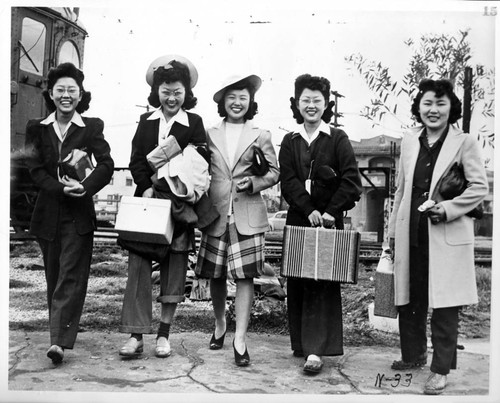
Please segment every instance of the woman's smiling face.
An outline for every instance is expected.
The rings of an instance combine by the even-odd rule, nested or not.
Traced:
[[[158,91],[159,100],[164,114],[169,117],[175,116],[182,106],[184,104],[186,93],[184,85],[180,81],[176,81],[171,83],[163,83],[159,86]]]
[[[53,101],[56,107],[57,112],[61,114],[73,114],[82,98],[82,94],[76,80],[70,77],[61,77],[56,82],[53,87],[49,92],[50,97]]]
[[[312,90],[308,88],[305,88],[296,103],[297,107],[305,122],[309,124],[316,124],[320,121],[327,106],[326,101],[322,93],[318,90]]]
[[[250,105],[250,94],[247,88],[242,89],[231,89],[227,91],[224,97],[224,103],[225,109],[227,113],[227,121],[230,123],[243,123],[245,119],[244,118],[249,109]]]
[[[436,93],[433,91],[426,91],[422,97],[419,104],[419,113],[423,124],[428,128],[432,130],[439,130],[444,128],[447,126],[450,114],[451,106],[451,102],[448,96],[444,95],[440,97],[436,97]]]

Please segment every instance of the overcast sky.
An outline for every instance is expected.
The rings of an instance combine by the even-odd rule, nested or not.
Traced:
[[[93,98],[88,116],[98,116],[105,120],[107,137],[113,147],[113,154],[118,166],[127,166],[130,153],[130,143],[140,114],[147,110],[136,105],[146,106],[149,88],[145,81],[145,72],[151,61],[164,54],[178,53],[192,60],[199,72],[199,81],[194,90],[199,105],[192,111],[201,115],[207,127],[219,120],[212,97],[225,77],[232,74],[258,74],[264,81],[256,97],[260,108],[255,123],[272,131],[275,145],[279,145],[284,134],[294,126],[289,104],[295,78],[302,73],[325,76],[331,81],[333,89],[344,95],[338,106],[344,117],[339,121],[351,139],[357,140],[381,134],[401,136],[400,128],[391,121],[382,122],[383,126],[374,128],[358,114],[373,96],[355,69],[344,61],[345,56],[359,52],[368,59],[380,61],[389,68],[394,79],[399,80],[406,71],[411,51],[403,42],[409,38],[417,39],[424,34],[435,33],[458,34],[459,30],[470,29],[469,39],[473,50],[472,64],[479,63],[494,67],[494,18],[484,16],[484,7],[455,2],[453,8],[422,3],[417,9],[409,9],[407,4],[375,2],[356,7],[357,2],[342,8],[330,5],[326,9],[321,2],[297,6],[268,6],[265,10],[259,1],[250,6],[233,7],[234,2],[214,1],[204,3],[184,1],[175,3],[167,2],[144,9],[134,6],[111,7],[108,1],[97,7],[80,7],[80,19],[88,31],[84,59],[85,83]],[[400,110],[409,110],[409,105],[401,104]]]

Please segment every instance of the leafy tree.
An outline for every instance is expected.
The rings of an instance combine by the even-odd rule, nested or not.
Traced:
[[[410,111],[411,102],[418,90],[418,83],[424,78],[448,78],[454,83],[456,92],[459,97],[463,96],[464,73],[466,67],[472,67],[474,72],[472,86],[471,115],[478,112],[493,123],[494,113],[494,69],[488,69],[483,65],[470,66],[472,52],[470,44],[467,40],[469,30],[464,30],[455,35],[443,34],[430,34],[422,35],[417,43],[411,38],[403,42],[412,52],[407,71],[399,82],[390,75],[389,68],[378,62],[365,59],[361,54],[353,54],[344,58],[347,62],[353,65],[366,82],[374,97],[360,114],[372,122],[372,127],[379,125],[384,118],[390,116],[399,124],[401,129],[405,129],[415,124]],[[484,147],[494,147],[494,133],[488,126],[494,126],[485,124],[479,129],[478,138]]]

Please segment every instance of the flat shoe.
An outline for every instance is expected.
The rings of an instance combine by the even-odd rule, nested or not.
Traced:
[[[214,332],[211,338],[209,345],[209,349],[213,350],[217,350],[222,348],[223,346],[226,333],[226,331],[220,338],[216,339],[215,336],[215,332]]]
[[[130,337],[125,344],[119,351],[119,355],[128,357],[135,356],[143,352],[143,348],[144,344],[143,340],[138,341],[135,337]]]
[[[320,373],[323,367],[323,361],[311,360],[307,360],[303,368],[304,372],[313,373],[315,374]]]
[[[159,337],[158,339],[157,337],[155,352],[156,357],[161,358],[165,358],[171,355],[171,347],[169,341],[164,337]]]
[[[47,352],[47,356],[51,359],[54,364],[58,364],[62,362],[63,360],[64,355],[64,351],[60,346],[56,345],[52,345],[48,350]]]
[[[444,390],[447,384],[447,376],[435,373],[432,372],[426,382],[424,386],[424,394],[431,395],[437,395],[441,394]]]

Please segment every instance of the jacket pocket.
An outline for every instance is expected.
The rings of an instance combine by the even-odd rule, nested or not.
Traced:
[[[452,245],[462,245],[469,244],[473,243],[474,239],[473,230],[473,219],[464,216],[445,224],[445,239],[447,244]]]
[[[267,216],[267,211],[265,203],[262,201],[255,201],[249,202],[247,204],[248,222],[250,227],[257,228],[265,227],[268,225]]]

